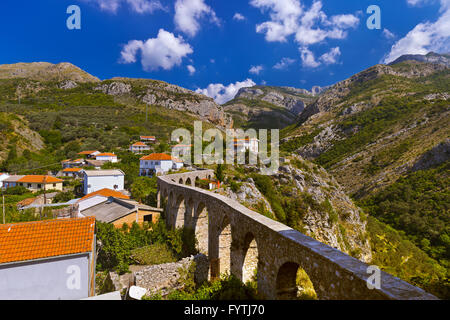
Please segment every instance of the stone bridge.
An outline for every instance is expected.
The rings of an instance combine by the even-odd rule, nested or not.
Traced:
[[[158,206],[165,208],[166,221],[170,228],[186,227],[195,230],[199,251],[208,255],[210,263],[210,278],[217,278],[221,273],[228,272],[245,282],[251,279],[257,269],[257,289],[265,299],[289,299],[297,297],[296,275],[300,267],[309,275],[318,299],[436,299],[436,297],[389,274],[381,271],[381,288],[368,289],[367,279],[372,276],[373,272],[368,272],[368,265],[333,248],[315,240],[281,223],[277,222],[249,209],[230,198],[195,187],[195,180],[214,177],[214,170],[200,170],[192,172],[168,175],[158,177]]]

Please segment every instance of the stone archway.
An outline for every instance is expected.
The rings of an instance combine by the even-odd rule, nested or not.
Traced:
[[[187,178],[185,184],[189,186],[193,185],[192,184],[191,178],[189,178],[191,177]]]
[[[221,274],[227,273],[230,274],[231,258],[231,245],[232,241],[231,226],[229,218],[225,215],[220,226],[219,234],[218,238],[219,254],[218,256],[219,260],[219,268],[218,273]]]
[[[183,179],[181,177],[179,180],[179,184],[183,184]]]
[[[184,227],[185,215],[186,209],[184,196],[182,194],[178,194],[176,200],[174,203],[171,216],[172,216],[170,225],[175,228],[180,228]]]
[[[256,240],[254,236],[251,232],[248,232],[244,239],[243,255],[242,274],[242,282],[253,281],[257,271],[258,263],[258,248]]]
[[[294,262],[285,262],[279,269],[277,274],[276,283],[276,296],[277,300],[306,300],[317,299],[317,295],[312,284],[311,280],[305,271],[300,266],[300,265]]]
[[[208,255],[209,229],[208,212],[207,208],[203,202],[199,202],[194,209],[194,212],[192,222],[192,229],[194,230],[195,236],[197,240],[197,244],[199,252]]]

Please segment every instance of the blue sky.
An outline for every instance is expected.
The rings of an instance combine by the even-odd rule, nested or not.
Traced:
[[[96,0],[43,0],[37,1],[5,0],[0,3],[1,38],[0,64],[23,62],[45,61],[53,63],[70,62],[103,80],[117,76],[162,80],[210,95],[221,103],[231,98],[240,87],[261,84],[296,87],[310,89],[313,85],[325,86],[335,83],[377,63],[391,60],[400,54],[449,51],[450,23],[450,0],[348,0],[344,1],[326,0]],[[81,30],[69,30],[66,25],[68,5],[78,5],[81,10]],[[378,5],[381,10],[381,30],[369,30],[365,23],[370,16],[366,11],[370,5]]]

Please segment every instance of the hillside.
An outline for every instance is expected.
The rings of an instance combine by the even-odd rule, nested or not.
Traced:
[[[316,99],[316,95],[320,94],[323,89],[319,87],[314,87],[312,92],[302,89],[287,87],[258,86],[247,88],[241,88],[236,95],[235,98],[224,105],[224,109],[227,113],[231,114],[234,121],[235,127],[246,128],[276,128],[281,129],[295,122],[297,115],[303,111],[306,105],[310,104]]]
[[[422,63],[415,61],[406,61],[391,66],[377,65],[337,84],[328,90],[302,112],[296,124],[284,129],[281,149],[287,152],[295,152],[322,165],[329,170],[346,189],[349,193],[361,196],[390,184],[407,172],[424,153],[446,140],[449,136],[449,125],[448,90],[450,86],[449,69],[442,65]]]
[[[59,161],[73,156],[77,152],[83,149],[99,149],[107,151],[125,150],[142,135],[154,135],[161,143],[161,151],[167,150],[171,132],[176,128],[183,127],[193,131],[193,121],[202,120],[205,128],[217,127],[221,129],[232,126],[232,119],[210,98],[180,87],[157,80],[117,78],[101,81],[71,64],[22,63],[20,64],[0,66],[0,129],[2,133],[0,140],[0,162],[8,158],[8,163],[3,163],[3,170],[14,172],[34,168],[55,169],[59,167]],[[57,78],[61,70],[66,70],[63,78]]]

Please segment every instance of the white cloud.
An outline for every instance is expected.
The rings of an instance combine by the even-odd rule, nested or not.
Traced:
[[[240,89],[246,87],[251,87],[257,84],[250,79],[246,79],[245,81],[233,83],[226,86],[220,83],[213,84],[209,84],[207,88],[203,89],[197,89],[196,92],[208,96],[212,98],[219,104],[223,104],[233,99],[239,90]]]
[[[122,48],[120,61],[124,63],[132,63],[136,62],[138,53],[141,52],[141,62],[144,69],[148,71],[161,68],[165,70],[170,70],[176,65],[180,65],[183,58],[194,52],[189,44],[185,42],[181,36],[176,37],[171,33],[160,28],[157,38],[151,38],[144,42],[139,40],[131,40]]]
[[[239,13],[235,13],[233,17],[234,21],[235,20],[241,21],[246,19],[243,15]]]
[[[270,42],[286,42],[288,36],[295,35],[295,40],[303,47],[323,41],[328,38],[335,39],[342,39],[347,37],[346,29],[353,28],[359,24],[359,18],[351,14],[337,15],[329,17],[322,11],[322,1],[318,0],[314,1],[310,8],[306,10],[299,0],[251,0],[251,5],[264,11],[269,11],[270,20],[262,23],[256,26],[257,33],[265,33],[266,40]]]
[[[319,59],[316,59],[314,53],[304,46],[303,48],[300,48],[300,50],[302,61],[303,66],[309,68],[315,68],[319,67],[322,63],[327,65],[336,64],[338,58],[341,54],[340,48],[338,47],[333,48],[328,52],[320,56]]]
[[[304,67],[315,68],[319,66],[320,66],[320,62],[317,62],[315,58],[314,53],[307,48],[305,47],[301,48],[300,49],[301,56],[302,62]]]
[[[383,36],[387,39],[394,39],[396,37],[394,33],[393,33],[389,30],[386,28],[384,28],[383,32]]]
[[[250,73],[254,74],[259,75],[262,70],[263,70],[263,66],[261,65],[257,65],[259,66],[252,66],[249,71],[249,73]]]
[[[163,6],[159,0],[84,0],[82,1],[94,3],[103,11],[107,11],[112,13],[116,13],[119,8],[122,4],[122,3],[126,3],[130,8],[133,11],[140,14],[148,13],[152,13],[157,10],[161,10],[165,11],[169,10]]]
[[[205,4],[204,0],[177,0],[175,4],[175,12],[174,21],[177,28],[186,34],[192,37],[196,35],[200,29],[200,25],[199,20],[205,17],[209,17],[210,21],[215,24],[220,25],[220,22],[212,8]]]
[[[431,51],[436,52],[450,52],[450,0],[441,0],[441,9],[440,7],[441,16],[434,22],[424,22],[417,25],[404,37],[396,42],[392,47],[389,53],[384,60],[384,63],[389,63],[395,60],[399,57],[405,54],[426,54]],[[416,5],[424,1],[408,1],[408,3]]]
[[[283,57],[280,62],[276,63],[273,67],[274,69],[281,70],[286,69],[297,60],[293,59],[290,59],[292,58]]]
[[[190,74],[191,75],[195,74],[196,70],[194,66],[190,65],[188,65],[187,68]]]
[[[336,64],[337,62],[338,57],[341,55],[341,52],[339,47],[334,47],[336,48],[332,48],[328,53],[323,54],[320,58],[320,60],[324,63],[328,65],[331,64]]]

